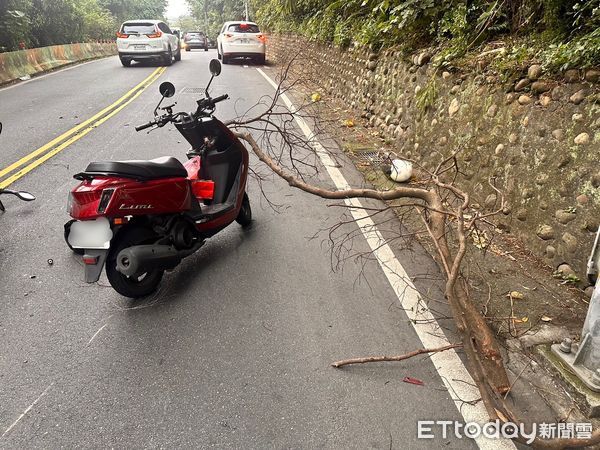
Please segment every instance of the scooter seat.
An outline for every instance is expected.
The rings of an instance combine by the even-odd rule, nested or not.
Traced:
[[[112,175],[123,176],[128,178],[145,179],[145,180],[152,179],[176,177],[187,177],[187,171],[180,161],[172,157],[163,157],[151,160],[112,161],[91,162],[85,170],[85,174],[100,175]]]

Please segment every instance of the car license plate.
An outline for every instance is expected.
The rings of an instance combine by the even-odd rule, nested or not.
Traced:
[[[99,218],[94,220],[73,222],[71,226],[68,241],[73,248],[92,249],[106,249],[110,248],[110,241],[113,237],[113,233],[108,219],[104,217]]]
[[[240,43],[243,44],[247,44],[249,43],[249,39],[240,39]]]
[[[145,50],[146,46],[147,45],[137,44],[135,46],[134,44],[134,49],[137,50]]]

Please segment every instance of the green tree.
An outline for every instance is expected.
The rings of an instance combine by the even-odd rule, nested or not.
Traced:
[[[223,23],[227,21],[238,20],[243,20],[245,17],[245,2],[242,0],[187,0],[191,7],[192,14],[198,22],[207,35],[214,39],[218,34]],[[252,19],[252,14],[250,14],[250,19]]]
[[[85,40],[94,40],[105,39],[114,37],[114,33],[118,26],[117,21],[108,9],[104,8],[95,0],[79,0],[76,6],[78,14],[83,18],[83,33]]]
[[[198,29],[202,29],[203,28],[196,18],[191,16],[188,15],[177,18],[175,21],[171,21],[171,25],[175,27],[180,29],[182,32],[191,31]]]
[[[29,34],[29,20],[27,13],[30,7],[30,0],[7,0],[0,3],[0,51],[4,51],[17,49],[20,42],[26,42]]]
[[[47,46],[57,44],[62,44],[80,41],[84,39],[84,20],[79,13],[75,0],[32,0],[32,4],[29,13],[29,17],[31,25],[31,43],[37,47]]]
[[[118,22],[122,22],[127,20],[144,19],[149,19],[164,20],[164,14],[168,0],[98,0],[99,5],[109,11],[115,17]]]

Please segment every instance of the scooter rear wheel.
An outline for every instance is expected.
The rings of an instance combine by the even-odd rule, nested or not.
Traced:
[[[146,296],[155,292],[162,279],[164,270],[153,270],[145,273],[137,277],[128,277],[117,270],[117,257],[120,252],[126,248],[137,245],[151,243],[156,240],[157,236],[149,229],[137,226],[122,230],[117,237],[116,243],[111,248],[108,255],[106,263],[106,272],[108,280],[112,287],[120,294],[126,297],[133,298],[138,298]]]
[[[235,221],[240,224],[243,228],[250,226],[252,222],[252,213],[250,204],[249,199],[247,193],[244,193],[244,196],[241,208]]]

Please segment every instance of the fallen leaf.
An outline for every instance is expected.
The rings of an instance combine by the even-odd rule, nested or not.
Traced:
[[[541,318],[542,321],[547,322],[551,322],[553,319],[552,318],[545,315],[544,314]]]
[[[507,417],[500,411],[498,409],[494,408],[495,411],[498,417],[502,422],[507,423],[508,421]]]
[[[472,235],[472,239],[475,247],[481,250],[485,249],[489,244],[489,240],[485,232],[483,232],[475,230]]]
[[[526,323],[528,322],[528,318],[529,317],[525,316],[520,319],[515,319],[514,322],[517,323]]]
[[[520,300],[524,299],[524,294],[518,291],[511,291],[508,295],[507,293],[507,297],[514,299]]]
[[[321,100],[321,95],[318,93],[313,93],[311,96],[312,103],[313,102],[317,102]]]
[[[424,386],[424,382],[418,379],[410,377],[404,377],[402,381],[408,383],[418,385]]]
[[[346,119],[342,121],[342,123],[343,125],[350,128],[355,126],[355,124],[353,120],[351,119]]]

